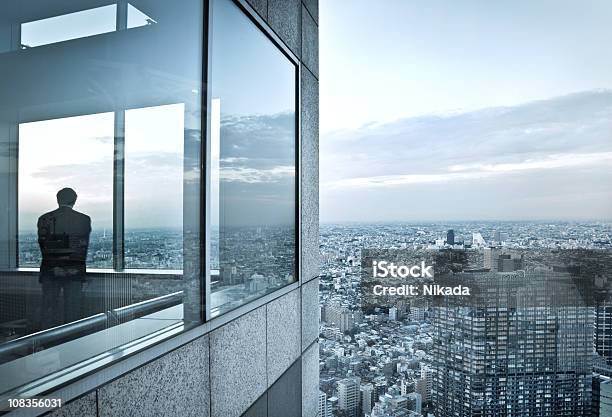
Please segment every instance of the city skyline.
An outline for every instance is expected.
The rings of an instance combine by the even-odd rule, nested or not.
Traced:
[[[581,303],[555,305],[550,297],[553,292],[567,290],[568,270],[554,268],[571,262],[560,254],[575,251],[591,263],[588,253],[606,254],[611,242],[612,224],[512,222],[447,222],[434,224],[321,225],[320,330],[320,408],[335,416],[376,417],[434,415],[438,417],[504,414],[510,416],[562,415],[566,416],[589,415],[592,406],[599,408],[599,397],[595,393],[595,375],[591,394],[591,364],[600,363],[600,372],[608,372],[604,363],[610,359],[604,340],[605,327],[599,323],[600,355],[592,354],[594,317]],[[368,254],[363,253],[370,249],[371,259],[409,259],[411,254],[421,257],[437,253],[443,258],[453,253],[467,255],[466,270],[449,275],[456,281],[469,285],[477,280],[487,288],[472,305],[473,298],[443,298],[441,306],[427,297],[373,297],[369,292]],[[537,295],[532,298],[521,296],[520,307],[507,307],[519,290],[508,286],[509,282],[529,287],[525,294]],[[607,312],[599,309],[601,324]],[[554,290],[544,284],[551,279]],[[571,290],[567,295],[578,296]]]

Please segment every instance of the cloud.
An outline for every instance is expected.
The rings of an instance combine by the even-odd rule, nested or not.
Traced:
[[[240,167],[221,169],[221,180],[229,182],[239,182],[252,184],[257,183],[274,183],[295,176],[295,166],[277,166],[269,169],[260,169]]]
[[[441,183],[464,180],[472,180],[518,172],[566,168],[574,168],[584,166],[591,167],[595,165],[612,162],[612,152],[605,153],[579,154],[553,155],[545,159],[537,160],[527,160],[517,163],[455,165],[449,167],[449,173],[439,174],[415,174],[366,177],[359,177],[335,181],[324,184],[327,188],[352,187],[395,186],[400,185]]]
[[[221,166],[233,169],[245,169],[272,170],[279,166],[287,166],[295,164],[295,113],[280,113],[269,115],[234,116],[224,115],[221,121],[221,141],[220,145],[221,161]]]
[[[478,219],[547,219],[609,218],[612,211],[612,192],[607,185],[612,181],[612,90],[596,90],[532,102],[512,107],[490,108],[471,112],[433,115],[404,119],[384,124],[371,124],[361,129],[339,131],[322,136],[320,141],[321,221],[353,220]]]
[[[612,91],[603,90],[577,94],[529,103],[514,107],[494,108],[459,114],[425,116],[400,120],[394,123],[374,125],[361,129],[341,131],[321,138],[321,177],[324,184],[352,178],[407,175],[446,174],[459,166],[495,166],[499,169],[507,169],[506,164],[523,164],[529,160],[544,161],[559,155],[592,154],[612,151]]]

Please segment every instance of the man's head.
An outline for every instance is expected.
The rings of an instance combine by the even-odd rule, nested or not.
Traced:
[[[72,207],[75,203],[77,198],[77,194],[73,189],[69,188],[63,188],[56,194],[58,205],[61,206],[68,206]]]

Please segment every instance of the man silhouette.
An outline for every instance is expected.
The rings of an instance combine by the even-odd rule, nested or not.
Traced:
[[[42,256],[39,279],[43,289],[42,310],[42,328],[47,328],[74,321],[80,318],[82,301],[82,286],[85,279],[87,253],[91,228],[91,218],[72,209],[78,196],[72,188],[63,188],[57,194],[58,209],[44,214],[37,221],[38,235],[38,240]],[[63,289],[63,315],[59,305],[59,295]]]

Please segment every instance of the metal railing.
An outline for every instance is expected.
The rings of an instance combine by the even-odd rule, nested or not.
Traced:
[[[123,307],[117,308],[69,323],[18,338],[0,345],[0,363],[4,363],[21,356],[25,356],[32,351],[42,347],[47,348],[105,329],[175,306],[181,303],[183,298],[183,290]]]

